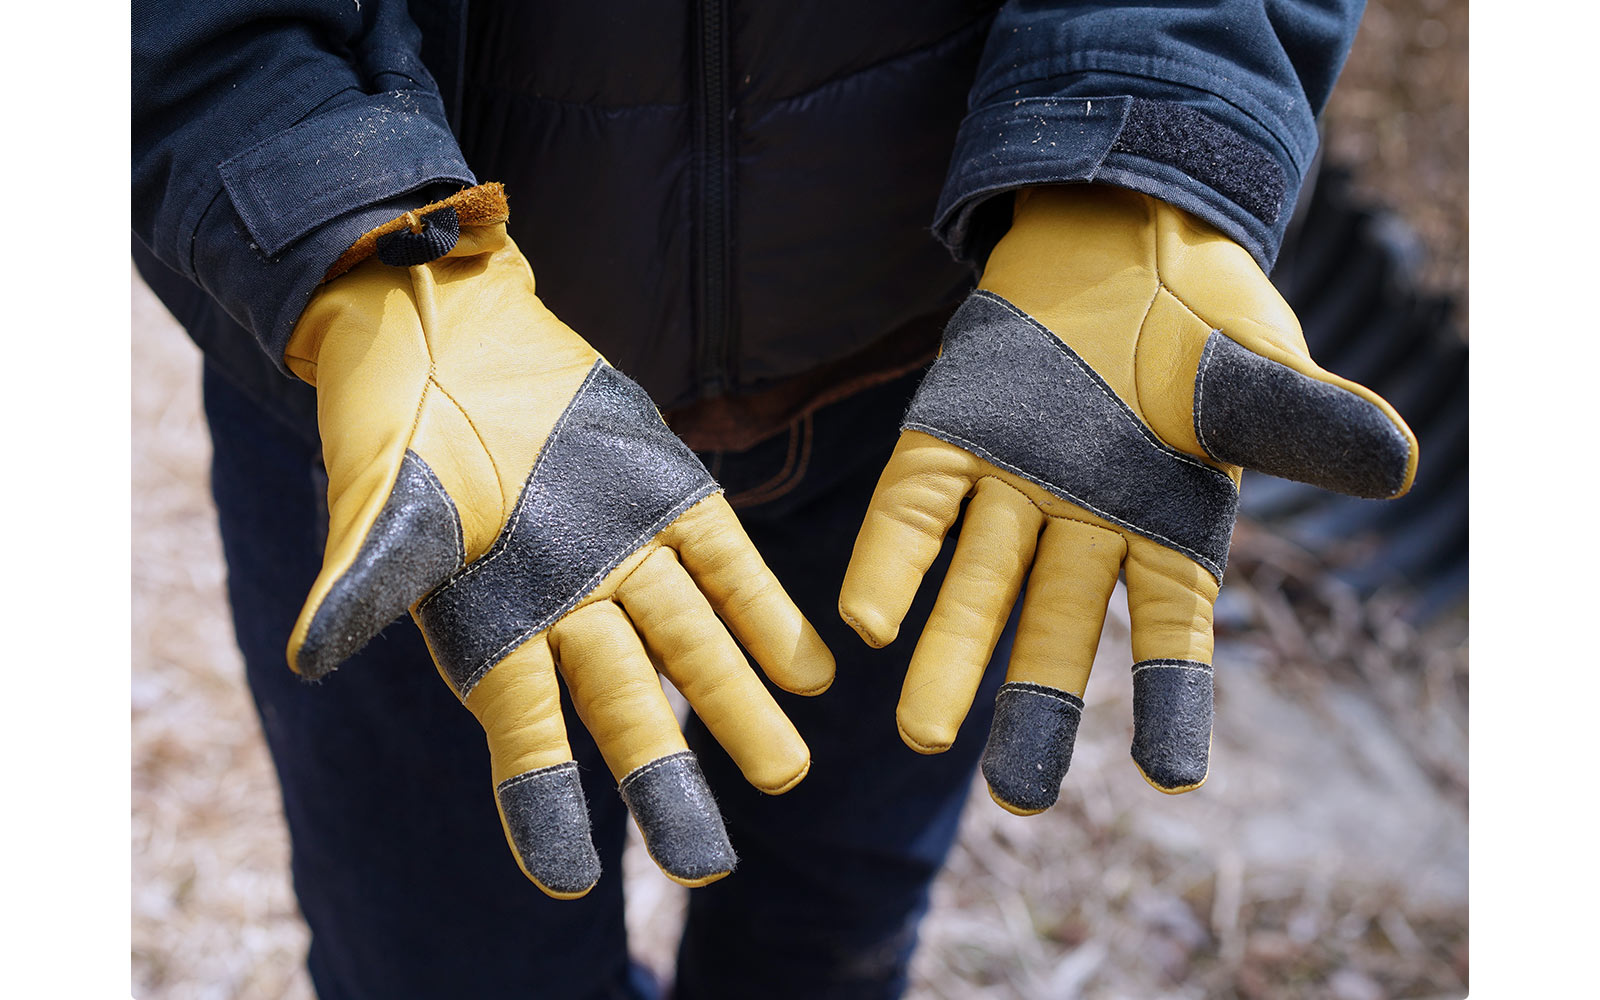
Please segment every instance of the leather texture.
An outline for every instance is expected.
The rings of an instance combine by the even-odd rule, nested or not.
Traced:
[[[499,224],[462,226],[452,250],[437,259],[405,268],[370,259],[325,285],[313,298],[289,342],[285,364],[317,388],[318,418],[328,479],[329,531],[324,563],[288,643],[289,665],[305,677],[322,677],[408,608],[422,630],[439,672],[486,730],[493,788],[508,842],[527,877],[558,899],[585,895],[601,875],[562,717],[559,675],[615,777],[664,873],[685,885],[703,885],[731,872],[735,856],[710,790],[678,727],[659,680],[663,674],[679,689],[753,784],[774,795],[794,786],[810,768],[808,748],[740,651],[741,643],[779,688],[816,694],[832,683],[833,657],[755,552],[716,484],[695,456],[668,430],[646,394],[543,306],[526,260]]]
[[[841,591],[840,614],[871,646],[891,643],[947,531],[965,511],[956,553],[908,669],[896,718],[904,742],[921,753],[941,752],[954,741],[1002,629],[1026,583],[1017,634],[983,766],[993,798],[1009,811],[1031,815],[1053,804],[1065,773],[1109,598],[1121,573],[1126,578],[1134,662],[1134,760],[1148,783],[1169,794],[1198,788],[1208,773],[1212,710],[1212,617],[1234,519],[1243,465],[1364,496],[1398,496],[1410,488],[1419,454],[1415,437],[1390,405],[1370,390],[1323,370],[1310,359],[1296,319],[1247,251],[1195,217],[1146,195],[1118,188],[1078,185],[1027,189],[1018,195],[1011,228],[994,249],[978,289],[946,328],[944,351],[920,387],[864,520]]]

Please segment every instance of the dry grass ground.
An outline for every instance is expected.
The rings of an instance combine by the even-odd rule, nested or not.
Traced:
[[[1148,788],[1126,758],[1131,725],[1126,618],[1116,597],[1070,777],[1057,808],[1029,820],[1005,814],[976,788],[957,849],[937,885],[913,973],[916,1000],[1004,998],[1440,998],[1466,995],[1466,611],[1418,632],[1399,618],[1388,596],[1361,604],[1322,581],[1316,558],[1242,525],[1225,595],[1235,629],[1219,642],[1218,715],[1211,782],[1195,794],[1169,799]],[[209,445],[200,414],[197,353],[136,278],[134,291],[133,532],[133,993],[140,998],[307,998],[311,990],[300,965],[307,937],[287,882],[287,848],[276,789],[228,626],[220,549],[206,485]],[[1465,4],[1430,0],[1373,4],[1330,117],[1330,149],[1416,226],[1431,252],[1434,287],[1465,292]],[[635,949],[654,966],[666,968],[684,896],[633,849],[625,865]]]
[[[198,352],[135,275],[134,282],[133,488],[132,687],[133,789],[133,991],[139,998],[183,998],[310,997],[309,984],[299,967],[307,937],[287,881],[288,851],[274,775],[244,681],[224,597],[224,564],[207,480],[210,445],[200,408]]]

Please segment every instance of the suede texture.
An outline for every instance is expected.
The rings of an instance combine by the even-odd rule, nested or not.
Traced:
[[[428,263],[443,256],[453,249],[459,237],[460,230],[458,217],[454,209],[448,206],[444,206],[424,215],[415,215],[413,219],[408,219],[409,225],[376,237],[374,243],[375,254],[380,261],[391,266],[406,267]]]
[[[505,529],[488,552],[445,583],[417,607],[417,617],[443,673],[463,698],[485,672],[524,640],[545,629],[578,604],[615,567],[695,503],[716,490],[716,484],[701,463],[664,424],[649,397],[627,377],[598,360],[544,445]]]
[[[1079,355],[1043,326],[987,292],[978,291],[959,308],[946,328],[943,351],[920,387],[901,426],[930,434],[975,454],[1117,524],[1191,557],[1220,581],[1225,567],[1239,493],[1226,475],[1162,443]]]
[[[692,751],[682,751],[644,765],[623,778],[618,789],[639,827],[650,856],[663,871],[682,883],[703,883],[731,872],[737,861],[723,821],[697,759]]]
[[[601,864],[590,835],[590,819],[575,760],[521,774],[501,782],[496,791],[510,839],[527,873],[548,891],[561,894],[581,894],[594,886],[601,876]]]
[[[1110,151],[1130,154],[1171,166],[1232,200],[1268,226],[1276,225],[1286,200],[1287,179],[1281,165],[1256,142],[1195,108],[1173,102],[1133,98],[1123,125]]]
[[[1207,342],[1197,374],[1194,412],[1197,437],[1208,453],[1219,460],[1357,497],[1384,499],[1395,496],[1405,485],[1411,444],[1379,408],[1346,389],[1313,379],[1253,352],[1217,332]]]
[[[1208,771],[1213,714],[1213,668],[1193,660],[1145,660],[1133,666],[1134,735],[1130,754],[1148,780],[1156,787],[1169,791],[1187,790],[1204,782]]]
[[[312,679],[325,675],[363,646],[367,638],[404,613],[408,607],[463,562],[463,547],[459,514],[427,463],[409,449],[404,455],[393,488],[348,571],[333,585],[308,629],[297,659],[299,673]]]
[[[1081,698],[1065,691],[1034,683],[1013,682],[1003,685],[997,694],[992,725],[982,760],[982,772],[994,797],[1017,812],[1030,813],[1044,810],[1055,803],[1063,779],[1068,770],[1084,704]]]

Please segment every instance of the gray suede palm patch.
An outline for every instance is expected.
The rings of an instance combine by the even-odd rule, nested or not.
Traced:
[[[463,699],[482,676],[516,647],[566,614],[621,562],[717,486],[700,461],[665,425],[649,396],[638,385],[602,361],[597,361],[545,443],[506,527],[490,550],[443,584],[418,607],[417,616],[439,666]]]
[[[952,317],[944,333],[943,350],[919,388],[902,425],[948,441],[1114,523],[1182,553],[1222,579],[1238,503],[1238,490],[1225,474],[1162,443],[1080,356],[1042,325],[1000,296],[981,290],[972,294]]]
[[[362,645],[462,564],[463,552],[461,527],[456,508],[427,464],[413,452],[405,452],[393,488],[349,569],[336,581],[314,615],[296,659],[297,671],[308,678],[322,677],[360,649]]]

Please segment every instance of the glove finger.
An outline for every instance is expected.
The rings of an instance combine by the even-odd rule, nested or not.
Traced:
[[[619,790],[639,828],[650,856],[668,877],[687,886],[705,885],[730,873],[736,859],[721,816],[694,755],[688,749],[656,675],[634,628],[620,608],[609,601],[598,601],[570,613],[550,630],[550,642],[578,713],[619,783]]]
[[[1389,498],[1406,493],[1414,479],[1419,449],[1412,431],[1388,403],[1368,388],[1328,373],[1303,358],[1290,358],[1295,366],[1262,356],[1219,332],[1211,333],[1200,359],[1194,387],[1194,427],[1200,443],[1214,459],[1358,497]]]
[[[1130,536],[1125,564],[1134,662],[1133,670],[1134,732],[1131,755],[1147,781],[1163,793],[1185,792],[1203,785],[1208,771],[1213,711],[1212,632],[1213,608],[1218,590],[1217,580],[1196,563],[1168,548],[1142,538]]]
[[[591,839],[588,811],[564,725],[554,662],[547,642],[542,637],[528,642],[505,657],[476,684],[464,700],[487,734],[496,799],[506,837],[523,872],[545,893],[566,900],[586,894],[600,878],[600,862]]]
[[[1127,548],[1120,534],[1079,521],[1051,517],[1040,537],[1025,596],[1005,683],[997,694],[993,723],[980,766],[995,802],[1017,815],[1037,814],[1055,803],[1070,761],[1083,707],[1082,700],[1099,641],[1108,602]]]
[[[652,660],[681,693],[752,784],[769,794],[779,794],[795,786],[810,769],[810,753],[799,733],[752,670],[748,662],[670,548],[659,548],[631,572],[615,594],[643,639]]]
[[[298,673],[313,680],[327,674],[456,570],[464,559],[460,519],[454,506],[426,461],[410,450],[402,453],[386,494],[375,491],[355,518],[334,517],[323,567],[292,631],[288,647],[289,665]],[[342,499],[348,503],[358,498],[348,489]]]
[[[762,559],[721,493],[706,497],[661,533],[660,541],[674,550],[706,599],[771,680],[784,690],[803,695],[818,695],[832,683],[835,665],[833,655]]]
[[[944,536],[959,515],[961,502],[974,485],[977,459],[967,452],[918,431],[903,432],[879,480],[860,529],[841,589],[839,608],[842,618],[873,648],[892,643],[926,573],[942,547]]]
[[[910,662],[896,714],[901,738],[918,753],[940,753],[952,744],[974,698],[986,665],[1004,628],[1032,559],[1044,515],[1023,494],[995,478],[980,479],[966,513],[949,571]]]

